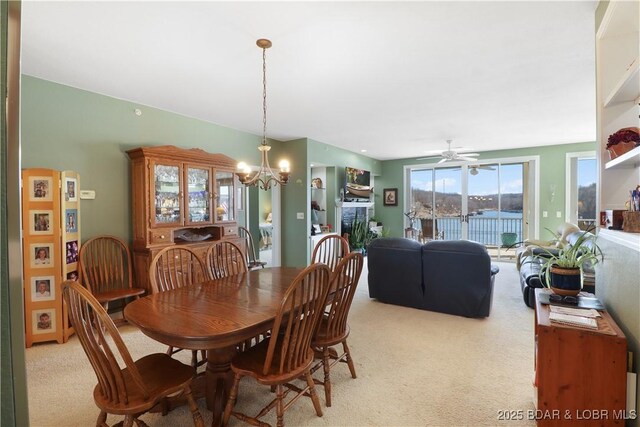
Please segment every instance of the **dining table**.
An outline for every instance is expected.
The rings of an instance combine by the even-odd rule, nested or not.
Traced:
[[[191,350],[206,350],[207,358],[206,371],[194,379],[193,393],[196,398],[205,396],[207,407],[213,414],[213,425],[220,425],[226,401],[232,382],[231,360],[237,352],[238,345],[271,329],[286,290],[303,268],[289,267],[272,267],[254,270],[220,279],[208,280],[196,284],[145,296],[127,304],[124,310],[126,320],[137,327],[147,336],[166,345]]]

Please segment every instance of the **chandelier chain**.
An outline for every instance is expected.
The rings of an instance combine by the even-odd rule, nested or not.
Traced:
[[[266,90],[266,49],[267,48],[263,47],[263,133],[262,144],[265,145],[267,144],[266,137],[267,117]]]

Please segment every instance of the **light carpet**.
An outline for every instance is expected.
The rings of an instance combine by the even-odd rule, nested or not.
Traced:
[[[472,319],[380,303],[368,297],[366,264],[349,316],[351,334],[348,340],[359,378],[352,379],[345,364],[340,364],[332,371],[333,407],[325,408],[323,388],[317,387],[324,413],[323,417],[316,417],[310,398],[299,399],[285,414],[285,424],[292,426],[392,426],[535,425],[534,421],[504,421],[499,419],[501,411],[526,411],[533,409],[533,311],[523,303],[515,265],[499,262],[501,271],[496,277],[492,313],[487,319]],[[26,351],[30,421],[32,426],[93,426],[99,412],[93,401],[92,392],[96,382],[96,377],[75,335],[65,344],[47,343],[37,344]],[[257,385],[252,379],[244,378],[240,385],[240,395],[236,409],[254,414],[273,397],[268,387]],[[164,352],[167,347],[145,336],[133,326],[121,326],[120,331],[134,359],[152,352]],[[193,426],[189,411],[183,406],[163,417],[159,414],[145,414],[141,418],[151,426]],[[206,425],[211,424],[211,415],[202,398],[198,403]],[[275,426],[275,413],[271,413],[264,420]],[[189,364],[190,352],[181,352],[183,361]],[[110,415],[107,422],[113,424],[121,419]],[[230,425],[242,425],[238,420],[232,418]]]

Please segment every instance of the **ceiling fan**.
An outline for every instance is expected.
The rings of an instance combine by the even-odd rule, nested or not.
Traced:
[[[491,166],[487,165],[474,165],[468,167],[470,175],[477,175],[479,171],[479,169],[488,170],[495,170],[495,168]]]
[[[418,158],[415,160],[422,160],[433,159],[438,157],[442,157],[438,163],[438,164],[443,163],[449,161],[455,161],[459,160],[464,161],[475,161],[478,159],[474,158],[480,154],[478,153],[464,153],[462,154],[457,151],[453,150],[451,147],[452,140],[447,140],[448,147],[447,150],[443,150],[438,156],[434,156]]]

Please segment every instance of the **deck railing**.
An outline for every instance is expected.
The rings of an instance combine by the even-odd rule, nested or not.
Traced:
[[[468,239],[476,241],[486,245],[497,246],[508,246],[512,244],[523,240],[522,233],[522,218],[492,218],[473,216],[469,218],[468,231]],[[462,225],[459,217],[440,217],[436,219],[437,225],[437,232],[446,240],[458,240],[462,238]],[[506,233],[512,233],[516,236],[502,236]]]

